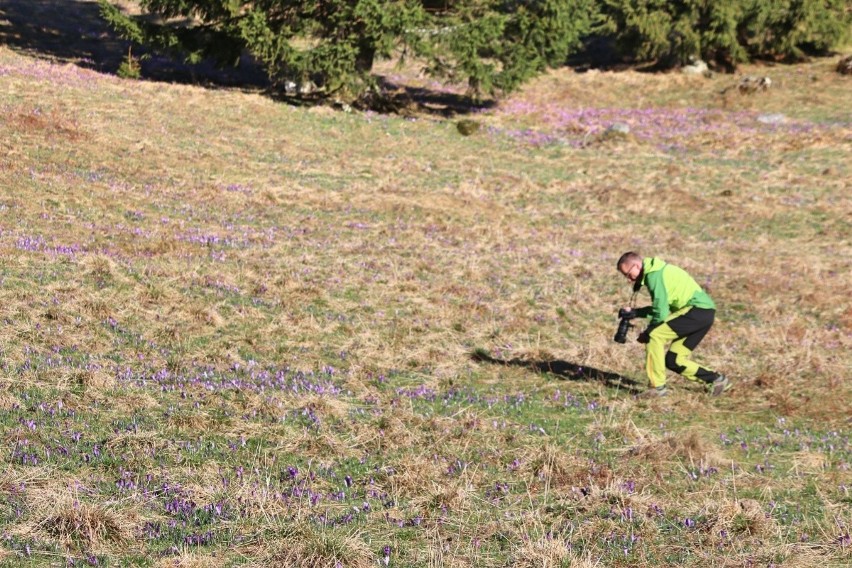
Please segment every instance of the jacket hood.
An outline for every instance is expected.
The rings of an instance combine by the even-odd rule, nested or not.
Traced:
[[[650,258],[643,258],[643,273],[644,275],[661,270],[666,264],[662,259],[654,257]]]

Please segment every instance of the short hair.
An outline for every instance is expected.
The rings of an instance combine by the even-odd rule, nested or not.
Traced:
[[[637,261],[642,262],[642,257],[636,252],[631,251],[623,254],[619,259],[615,268],[619,269],[624,264],[633,261]]]

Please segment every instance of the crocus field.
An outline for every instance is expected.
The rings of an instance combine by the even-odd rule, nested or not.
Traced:
[[[482,125],[472,136],[461,136],[454,121],[426,113],[401,116],[290,106],[255,92],[129,80],[0,48],[0,457],[0,566],[276,566],[341,567],[849,566],[852,562],[852,78],[835,73],[836,57],[796,65],[754,66],[741,71],[773,79],[770,90],[746,95],[730,88],[740,76],[553,71],[497,105],[465,116]],[[717,323],[697,352],[698,359],[730,376],[736,387],[720,399],[672,374],[668,399],[644,400],[643,346],[613,343],[617,312],[631,292],[613,265],[622,252],[633,249],[681,265],[709,290],[719,307]]]

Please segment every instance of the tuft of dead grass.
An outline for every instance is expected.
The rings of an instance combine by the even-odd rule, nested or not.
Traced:
[[[74,142],[90,137],[74,120],[54,109],[45,113],[40,108],[18,110],[7,118],[8,123],[20,132],[38,136],[51,137],[58,136]]]
[[[661,500],[645,493],[628,490],[628,485],[623,478],[615,478],[603,485],[592,483],[581,490],[574,488],[570,491],[562,491],[554,493],[556,501],[570,510],[582,513],[597,512],[605,509],[609,509],[609,518],[600,520],[609,522],[615,519],[628,520],[641,526],[643,532],[646,536],[658,533],[658,526],[650,513],[652,504],[659,506]],[[578,535],[583,538],[595,538],[596,525],[580,527]]]
[[[169,415],[166,422],[169,428],[187,431],[206,431],[210,427],[212,420],[210,416],[204,412],[197,411],[195,412],[185,412]]]
[[[778,537],[780,528],[775,520],[765,511],[760,503],[753,499],[739,499],[735,500],[723,498],[705,504],[704,509],[708,517],[707,527],[711,536],[715,539],[733,537],[731,538],[753,537],[757,539],[773,537]]]
[[[130,412],[142,410],[150,411],[160,406],[160,404],[148,391],[125,388],[110,392],[108,397],[103,393],[86,391],[86,397],[101,402],[109,400],[112,408],[119,412]]]
[[[18,491],[25,487],[38,489],[49,485],[51,481],[56,479],[55,471],[50,468],[44,467],[7,467],[0,475],[0,490],[7,492]]]
[[[568,565],[570,568],[592,566],[596,564],[576,563],[571,550],[564,539],[543,537],[533,540],[529,540],[522,545],[513,553],[511,565],[520,568],[554,568]]]
[[[168,447],[169,442],[155,432],[122,432],[109,439],[106,444],[107,448],[126,451],[131,455],[139,456],[146,455],[152,455],[159,451]]]
[[[330,397],[313,394],[300,398],[297,403],[294,396],[293,402],[297,409],[305,411],[309,410],[313,412],[322,420],[332,419],[339,420],[346,418],[352,405],[346,401]]]
[[[89,293],[82,296],[81,300],[82,308],[91,316],[98,320],[105,320],[115,313],[117,302],[108,298],[103,297],[99,294],[93,294]]]
[[[332,458],[339,459],[358,456],[357,449],[333,433],[325,432],[315,432],[302,430],[297,434],[280,442],[281,449],[289,453],[300,455],[305,458],[329,462]]]
[[[181,550],[178,555],[157,559],[154,565],[157,568],[208,568],[222,564],[222,558],[215,555],[199,553],[186,550]]]
[[[116,262],[111,258],[102,254],[85,255],[79,263],[82,268],[84,273],[96,279],[113,281],[117,280],[121,277],[123,272]]]
[[[524,452],[523,463],[523,469],[534,478],[545,482],[550,486],[554,488],[565,485],[577,485],[586,481],[590,474],[588,461],[579,459],[566,453],[565,449],[555,444],[548,443],[540,447],[529,448]]]
[[[692,463],[717,466],[726,463],[726,459],[715,445],[707,441],[703,433],[695,429],[688,429],[680,433],[667,434],[662,437],[656,437],[647,435],[641,438],[631,447],[624,451],[627,455],[651,462],[664,461],[669,461],[673,458],[686,460]]]
[[[109,508],[86,502],[64,500],[54,505],[51,510],[39,524],[40,528],[61,542],[65,546],[71,549],[81,548],[85,549],[100,548],[113,545],[121,545],[130,541],[132,537],[132,527],[121,515]]]
[[[85,369],[75,369],[68,378],[69,385],[74,386],[81,386],[87,391],[90,389],[100,391],[115,389],[118,385],[117,381],[114,375],[102,368],[89,368]]]
[[[392,451],[402,448],[421,448],[423,453],[434,447],[435,439],[442,431],[439,419],[435,418],[427,420],[411,411],[411,409],[403,406],[393,406],[388,408],[372,423],[357,423],[353,431],[355,442],[359,447],[371,450],[381,449],[385,451]],[[444,437],[448,437],[452,434],[448,431],[443,433]]]
[[[374,555],[359,533],[355,532],[342,533],[323,528],[307,523],[299,523],[283,527],[273,542],[267,542],[256,560],[247,565],[258,568],[270,566],[296,566],[308,568],[334,568],[341,566],[356,568],[372,568],[375,564]]]
[[[411,506],[424,512],[444,510],[460,514],[470,510],[476,493],[475,488],[467,479],[462,478],[449,480],[445,479],[440,482],[424,483],[417,487],[417,493],[412,496],[410,500]]]
[[[389,489],[390,493],[396,497],[398,501],[420,498],[420,503],[424,504],[434,501],[436,495],[429,495],[424,489],[429,488],[433,489],[442,485],[445,472],[445,468],[429,456],[417,455],[415,456],[406,456],[397,461],[393,466],[394,474],[387,477],[385,484]]]
[[[802,474],[820,474],[826,471],[830,464],[830,460],[824,453],[812,451],[800,451],[795,454],[792,459],[793,470],[797,475]]]
[[[0,389],[0,409],[5,410],[10,410],[14,407],[20,406],[20,400],[13,394],[9,392],[5,389]]]

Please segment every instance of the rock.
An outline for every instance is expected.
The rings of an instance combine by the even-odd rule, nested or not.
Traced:
[[[787,118],[784,114],[777,113],[771,114],[759,115],[756,120],[764,124],[782,124],[787,122]]]
[[[750,94],[755,92],[768,90],[771,86],[772,83],[770,77],[764,77],[746,76],[741,79],[737,85],[738,91],[743,94]]]
[[[625,141],[628,142],[635,142],[635,136],[631,134],[629,125],[622,123],[614,123],[603,131],[586,140],[582,144],[584,147],[604,143]]]
[[[299,95],[310,95],[318,90],[317,85],[312,81],[308,80],[299,84],[297,91]]]
[[[846,75],[852,75],[852,54],[843,58],[839,61],[836,69],[838,73]]]
[[[630,133],[630,128],[628,124],[622,123],[614,123],[606,129],[605,134],[608,133],[615,135],[621,134],[625,135]]]
[[[283,83],[285,95],[290,96],[297,96],[295,95],[303,96],[310,95],[318,90],[317,86],[310,80],[303,82],[296,82],[292,80],[287,80]]]
[[[711,77],[711,72],[707,64],[703,60],[697,59],[692,62],[692,63],[681,68],[681,73],[688,75],[699,75],[707,77]]]
[[[477,121],[469,119],[464,119],[457,122],[456,125],[458,132],[464,136],[469,136],[473,134],[479,130],[481,125]]]

